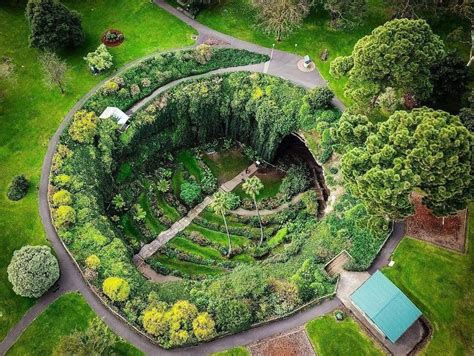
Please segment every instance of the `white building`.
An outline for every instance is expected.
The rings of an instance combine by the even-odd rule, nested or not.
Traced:
[[[114,118],[117,122],[117,124],[121,127],[119,128],[124,128],[130,118],[130,117],[117,107],[107,107],[104,111],[100,116],[101,119]]]

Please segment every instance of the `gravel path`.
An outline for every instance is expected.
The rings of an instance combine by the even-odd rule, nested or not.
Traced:
[[[289,331],[304,324],[310,320],[327,313],[340,306],[341,302],[336,298],[328,300],[285,319],[281,319],[237,334],[228,336],[196,346],[177,350],[165,350],[155,345],[148,339],[129,326],[122,318],[118,316],[102,303],[85,282],[79,269],[57,235],[52,223],[48,203],[47,194],[50,169],[53,155],[61,133],[74,114],[84,103],[106,80],[104,80],[83,97],[68,113],[51,139],[43,164],[41,175],[39,194],[39,210],[42,222],[48,239],[55,250],[61,269],[60,287],[56,292],[50,291],[41,298],[37,302],[9,332],[5,339],[0,344],[0,354],[4,355],[24,330],[44,309],[65,292],[75,290],[79,291],[94,310],[114,332],[149,355],[204,355],[236,346],[249,344],[278,333]],[[292,54],[275,50],[271,62],[264,65],[259,71],[282,77],[295,83],[309,88],[327,85],[317,71],[306,73],[300,72],[296,67],[297,62],[300,58]],[[199,44],[209,37],[220,39],[237,48],[245,49],[259,53],[270,54],[270,49],[233,38],[210,29],[187,17],[161,0],[155,0],[156,4],[171,13],[198,30],[199,34]],[[370,271],[386,264],[390,255],[403,236],[403,224],[397,224],[390,238],[378,257]],[[333,104],[343,111],[344,105],[336,98]],[[134,61],[123,67],[119,72],[128,68],[138,61]]]

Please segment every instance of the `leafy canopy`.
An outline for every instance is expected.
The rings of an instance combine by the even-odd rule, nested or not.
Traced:
[[[363,200],[368,208],[380,215],[396,219],[400,219],[414,213],[409,194],[419,189],[424,195],[423,202],[437,215],[450,214],[465,207],[472,194],[472,164],[473,136],[461,123],[458,117],[442,111],[437,111],[427,108],[419,108],[411,112],[397,111],[385,122],[379,125],[377,131],[368,137],[364,145],[352,149],[342,157],[342,170],[347,186],[352,193]]]

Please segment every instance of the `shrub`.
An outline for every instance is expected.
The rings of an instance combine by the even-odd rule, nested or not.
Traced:
[[[71,183],[71,176],[69,175],[64,174],[60,174],[56,176],[55,176],[53,181],[56,186],[60,188],[64,188],[68,187]]]
[[[54,219],[55,225],[59,228],[61,228],[69,226],[75,223],[76,221],[76,211],[70,206],[64,205],[66,206],[61,206],[54,211]]]
[[[315,190],[309,190],[302,195],[301,199],[305,206],[305,211],[309,214],[315,217],[318,213],[318,206],[319,206],[318,202],[318,198]]]
[[[331,105],[331,101],[334,97],[333,92],[329,88],[325,87],[317,87],[308,91],[308,100],[310,105],[313,110],[328,109]]]
[[[143,316],[143,325],[145,330],[150,334],[156,336],[164,336],[168,329],[168,322],[165,316],[165,311],[161,308],[153,307],[145,312]]]
[[[205,64],[211,59],[212,55],[212,47],[206,44],[201,44],[195,48],[193,55],[194,55],[194,59],[199,63],[201,64]]]
[[[100,260],[98,256],[94,254],[89,256],[88,256],[85,261],[86,265],[89,269],[96,270],[100,267]]]
[[[132,84],[130,87],[130,93],[132,97],[135,97],[139,95],[141,91],[139,86],[136,84]]]
[[[88,112],[84,110],[80,110],[74,114],[73,120],[68,130],[68,132],[72,139],[80,143],[92,143],[93,140],[97,132],[97,128],[98,118],[94,112]]]
[[[13,201],[17,201],[21,199],[27,194],[29,186],[29,184],[26,178],[22,175],[18,175],[13,178],[8,188],[7,195],[8,198]]]
[[[72,196],[70,192],[66,190],[60,190],[53,194],[52,200],[53,206],[57,207],[63,205],[71,205],[72,201]]]
[[[110,80],[106,82],[101,89],[103,92],[103,93],[107,95],[117,92],[120,88],[119,84],[115,81],[114,80]]]
[[[108,51],[105,45],[102,44],[93,52],[88,53],[84,59],[87,63],[93,72],[100,72],[108,69],[113,66],[113,57]]]
[[[247,328],[251,325],[252,321],[252,315],[249,308],[247,304],[239,300],[230,300],[220,299],[216,304],[215,310],[216,320],[217,325],[220,330],[225,331],[236,332]]]
[[[194,181],[190,182],[186,181],[181,186],[181,190],[180,197],[183,202],[187,205],[189,206],[193,206],[199,202],[200,202],[202,198],[201,191],[201,187],[195,182]]]
[[[52,255],[49,247],[43,246],[25,246],[14,252],[13,257],[7,269],[8,279],[13,286],[13,290],[17,294],[25,297],[38,298],[44,294],[58,279],[60,274],[59,265],[55,256]]]
[[[192,326],[193,324],[193,330],[194,334],[199,341],[204,341],[212,339],[215,335],[215,323],[211,316],[206,312],[199,314],[193,321]]]
[[[134,220],[138,222],[143,221],[146,217],[146,213],[144,209],[142,208],[140,204],[134,204],[132,208],[132,215]]]
[[[110,277],[105,279],[103,283],[102,287],[104,294],[108,296],[112,301],[117,302],[122,302],[128,299],[130,292],[130,288],[129,283],[125,280],[121,278],[117,277]]]
[[[302,165],[292,165],[288,170],[286,175],[283,179],[279,189],[279,191],[285,198],[289,199],[293,196],[303,191],[308,188],[309,184],[309,173],[306,167]]]

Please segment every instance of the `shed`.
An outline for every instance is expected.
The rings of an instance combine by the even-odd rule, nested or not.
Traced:
[[[117,107],[107,107],[100,116],[101,119],[106,119],[112,117],[117,120],[118,125],[122,127],[127,123],[130,117]]]
[[[383,273],[377,271],[358,288],[351,296],[351,301],[355,306],[369,321],[380,332],[394,344],[406,331],[422,314],[421,312],[400,289],[393,284]]]

